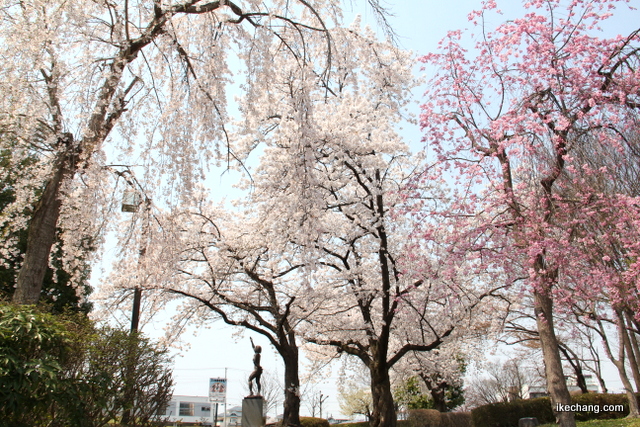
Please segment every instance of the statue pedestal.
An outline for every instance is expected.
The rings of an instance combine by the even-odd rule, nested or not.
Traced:
[[[265,423],[265,419],[263,415],[263,396],[252,396],[250,397],[245,397],[242,402],[242,427],[264,427]]]

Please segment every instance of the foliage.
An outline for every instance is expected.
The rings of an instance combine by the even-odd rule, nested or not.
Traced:
[[[426,384],[431,396],[432,408],[442,412],[450,411],[464,404],[466,400],[462,381],[450,381],[443,379],[439,372],[428,374],[421,374],[420,376]]]
[[[244,143],[247,154],[261,145],[260,161],[243,184],[253,190],[237,202],[234,211],[212,204],[204,191],[182,207],[158,216],[160,225],[150,232],[145,259],[135,266],[133,257],[117,266],[124,269],[145,268],[146,289],[159,290],[158,299],[179,298],[183,303],[181,319],[195,318],[203,322],[216,318],[264,335],[278,351],[296,379],[285,379],[285,403],[297,408],[297,339],[316,343],[320,357],[334,357],[337,353],[354,356],[368,370],[372,404],[368,411],[373,421],[396,423],[388,370],[410,354],[438,351],[445,356],[455,346],[454,337],[473,335],[475,326],[486,330],[486,323],[470,323],[470,314],[488,294],[470,277],[432,279],[427,270],[438,267],[436,250],[406,240],[411,224],[410,218],[394,215],[394,208],[403,201],[398,191],[421,162],[421,156],[413,156],[396,131],[415,83],[411,73],[411,55],[375,37],[372,31],[360,28],[356,21],[348,30],[337,28],[329,32],[335,47],[331,63],[342,70],[337,80],[327,83],[299,68],[298,61],[281,61],[263,85],[263,90],[241,99],[242,118],[233,129],[234,140]],[[113,285],[130,289],[132,275],[119,271]],[[457,362],[444,364],[443,376],[457,371]]]
[[[439,411],[432,409],[414,409],[409,411],[409,420],[411,427],[440,427],[441,423],[441,414]]]
[[[436,410],[430,409],[417,409],[409,411],[409,425],[412,427],[473,427],[471,413],[467,412],[446,412],[442,413]]]
[[[640,420],[636,419],[632,419],[626,418],[628,419],[606,420],[596,420],[581,422],[577,422],[577,427],[640,427]],[[557,427],[557,424],[553,423],[554,424],[541,424],[540,427]]]
[[[50,314],[42,313],[31,307],[17,307],[4,303],[0,303],[0,418],[8,425],[17,427],[36,425],[46,419],[45,415],[53,404],[63,396],[67,383],[64,379],[63,361],[68,357],[71,349],[71,339],[66,331],[65,324]]]
[[[555,416],[552,410],[549,398],[545,397],[527,400],[517,400],[513,402],[503,402],[486,405],[473,409],[471,413],[474,427],[508,427],[517,426],[519,418],[532,417],[536,417],[540,423],[546,423],[555,421]]]
[[[364,388],[349,387],[347,388],[343,387],[339,389],[339,405],[341,413],[347,416],[364,415],[369,420],[371,419],[372,407],[371,391]]]
[[[300,417],[300,419],[301,427],[329,427],[329,423],[326,419],[322,418],[314,417]]]
[[[85,359],[76,361],[81,363],[72,367],[72,376],[76,381],[78,395],[81,401],[78,409],[80,413],[92,420],[92,426],[103,426],[115,420],[123,420],[123,411],[128,410],[131,418],[128,425],[143,426],[156,425],[158,410],[164,407],[170,400],[173,388],[173,383],[168,354],[168,350],[159,348],[147,338],[139,334],[127,331],[108,328],[97,329],[94,337],[85,349]]]
[[[540,423],[548,423],[555,420],[549,398],[544,397],[535,399],[496,403],[482,406],[471,411],[475,427],[507,427],[518,424],[518,418],[529,417],[536,417]],[[576,420],[581,421],[620,418],[629,415],[629,408],[627,396],[623,394],[608,394],[586,393],[572,396],[572,403],[578,403],[582,405],[596,405],[601,409],[608,405],[624,405],[624,411],[620,412],[607,411],[589,412],[576,412]]]
[[[341,423],[340,426],[349,427],[369,427],[369,422],[367,421],[363,421],[361,422],[357,422]]]
[[[394,400],[399,406],[403,406],[410,410],[415,409],[432,409],[431,397],[423,392],[420,386],[420,380],[418,376],[411,376],[394,389]]]
[[[627,396],[623,394],[611,394],[587,393],[572,396],[572,402],[581,404],[582,405],[596,405],[600,408],[604,408],[607,405],[621,405],[624,407],[624,411],[620,412],[608,411],[592,412],[576,412],[576,420],[583,421],[598,419],[604,419],[621,418],[627,416],[629,413],[629,406]],[[638,396],[636,393],[636,399]]]
[[[145,426],[154,424],[156,411],[170,400],[172,381],[167,350],[159,349],[146,338],[123,331],[96,327],[82,315],[55,316],[28,306],[15,306],[2,303],[0,307],[0,400],[0,414],[3,420],[13,427],[53,425],[63,427],[99,427],[120,419],[125,409],[131,409],[135,421],[132,425]]]
[[[473,427],[472,416],[470,412],[446,412],[440,414],[441,418],[441,423],[442,427]]]
[[[341,423],[340,426],[343,427],[369,427],[370,423],[368,421],[365,421],[361,422],[357,422]],[[405,420],[397,420],[397,426],[400,427],[411,427],[409,421]]]

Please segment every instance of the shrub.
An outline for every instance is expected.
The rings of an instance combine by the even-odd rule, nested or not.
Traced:
[[[341,427],[369,427],[369,422],[367,421],[361,421],[363,422],[359,422],[343,423],[339,424],[340,426]]]
[[[473,427],[471,413],[469,412],[448,412],[440,414],[441,422],[441,427]]]
[[[325,419],[316,417],[300,417],[300,419],[301,427],[328,427],[330,426],[329,422]]]
[[[485,405],[472,410],[472,418],[474,427],[506,427],[517,426],[519,418],[528,417],[536,417],[541,424],[554,422],[555,418],[549,398],[523,400]],[[586,421],[598,419],[610,419],[621,418],[629,414],[628,401],[625,394],[608,394],[588,393],[572,396],[572,402],[582,405],[591,405],[600,408],[599,412],[588,411],[575,413],[576,421]],[[622,412],[602,411],[605,405],[623,405],[624,409]]]
[[[56,316],[42,312],[32,306],[15,306],[0,302],[0,426],[25,427],[55,426],[60,427],[99,427],[122,418],[123,411],[128,409],[137,426],[153,425],[157,410],[169,401],[173,384],[167,350],[157,348],[150,340],[138,334],[105,328],[97,328],[83,315]]]
[[[543,396],[542,398],[523,400],[519,400],[512,402],[505,402],[486,405],[476,408],[472,412],[472,422],[475,427],[508,427],[517,426],[519,418],[536,417],[541,424],[548,423],[555,421],[555,417],[552,410],[549,398]]]
[[[441,427],[441,415],[439,411],[432,409],[416,409],[412,410],[409,410],[409,421],[411,427]]]
[[[64,324],[51,314],[41,312],[33,306],[16,306],[0,302],[0,419],[12,426],[33,426],[47,423],[48,413],[53,404],[64,396],[67,386],[63,375],[64,371],[63,362],[71,352],[71,340]]]
[[[576,420],[581,421],[596,420],[621,418],[629,414],[629,409],[628,400],[625,394],[610,394],[588,393],[587,394],[583,394],[572,396],[572,402],[582,405],[594,405],[600,408],[601,412],[594,412],[590,411],[584,412],[575,412]],[[602,411],[605,405],[623,405],[625,411],[621,412]]]

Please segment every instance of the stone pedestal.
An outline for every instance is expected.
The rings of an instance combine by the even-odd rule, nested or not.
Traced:
[[[251,396],[243,398],[242,407],[242,427],[264,427],[265,423],[265,419],[263,415],[263,396]]]

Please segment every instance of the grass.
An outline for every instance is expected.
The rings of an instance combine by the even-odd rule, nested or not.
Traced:
[[[633,419],[621,418],[623,419],[600,420],[596,420],[581,422],[577,422],[577,427],[640,427],[640,419]],[[544,424],[539,427],[557,427],[557,424]]]

